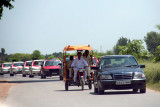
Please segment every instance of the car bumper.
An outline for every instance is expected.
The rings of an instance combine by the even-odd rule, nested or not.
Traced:
[[[10,72],[9,70],[2,70],[0,73],[6,74]]]
[[[40,70],[32,70],[32,74],[37,75],[37,74],[40,75]]]
[[[29,70],[25,70],[21,73],[24,74],[29,75]]]
[[[17,70],[19,71],[15,70],[17,71],[13,71],[9,73],[13,74],[11,73],[16,74],[21,74],[22,72],[22,70]]]
[[[58,69],[50,69],[46,71],[45,69],[43,72],[47,77],[47,75],[50,76],[55,75],[59,75],[60,74],[60,70]]]
[[[127,80],[127,81],[131,81],[131,83],[129,84],[117,85],[116,82],[119,81],[124,81],[126,80],[102,80],[98,81],[98,86],[99,84],[100,88],[105,90],[110,89],[143,89],[146,85],[146,79],[137,79],[135,80]]]

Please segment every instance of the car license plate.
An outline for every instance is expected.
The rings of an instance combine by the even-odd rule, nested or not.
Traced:
[[[125,81],[116,81],[116,85],[124,85],[131,84],[131,81],[129,80]]]

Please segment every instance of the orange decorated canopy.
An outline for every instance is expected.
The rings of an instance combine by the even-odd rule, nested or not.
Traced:
[[[69,45],[69,46],[64,47],[63,51],[67,51],[80,50],[92,50],[92,46],[91,48],[90,45],[86,46],[82,45],[72,46]]]

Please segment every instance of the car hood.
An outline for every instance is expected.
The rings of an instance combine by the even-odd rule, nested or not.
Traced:
[[[60,69],[60,68],[59,64],[58,66],[44,66],[44,69]]]
[[[125,67],[123,68],[111,68],[103,69],[101,70],[101,74],[119,74],[128,73],[131,72],[129,73],[140,72],[144,72],[140,69],[142,68],[136,67],[131,67],[127,68],[129,67]]]

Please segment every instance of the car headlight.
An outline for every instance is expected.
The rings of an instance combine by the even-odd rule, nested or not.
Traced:
[[[134,75],[134,79],[138,79],[145,78],[145,74],[141,72],[135,72]]]
[[[49,71],[49,69],[45,69],[44,71]]]
[[[16,68],[12,68],[12,70],[19,70]]]
[[[112,79],[112,76],[110,75],[101,75],[100,78],[101,80],[106,79]]]
[[[40,68],[32,68],[32,70],[40,70]]]
[[[24,70],[29,70],[29,68],[24,68]]]

